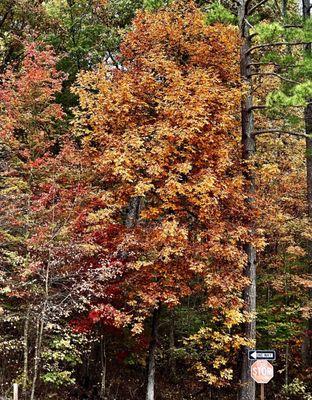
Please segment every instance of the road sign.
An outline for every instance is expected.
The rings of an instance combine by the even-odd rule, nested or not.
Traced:
[[[276,351],[274,350],[249,350],[248,353],[248,359],[251,360],[269,360],[273,361],[276,360]]]
[[[267,383],[273,378],[274,374],[274,369],[272,365],[266,360],[257,360],[252,364],[251,369],[251,375],[254,380],[258,383],[262,384]]]

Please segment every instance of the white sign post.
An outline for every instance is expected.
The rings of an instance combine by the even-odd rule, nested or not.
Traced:
[[[19,384],[15,383],[13,385],[13,400],[18,400],[18,385]]]

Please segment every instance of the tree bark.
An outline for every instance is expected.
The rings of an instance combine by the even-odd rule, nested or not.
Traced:
[[[248,89],[248,92],[242,102],[242,115],[241,119],[242,127],[242,152],[243,160],[247,162],[253,157],[256,151],[256,147],[254,131],[254,121],[252,108],[253,106],[253,96],[252,79],[250,75],[249,66],[251,63],[251,40],[249,32],[249,27],[247,19],[248,15],[248,0],[242,0],[239,9],[240,32],[243,42],[241,50],[241,76]],[[247,255],[247,261],[244,273],[249,280],[249,284],[245,289],[243,295],[245,311],[251,315],[251,321],[244,324],[244,334],[247,339],[255,342],[256,338],[256,323],[255,319],[256,305],[256,251],[252,243],[245,243],[245,251]],[[239,395],[239,400],[255,400],[255,383],[251,377],[250,373],[251,363],[248,359],[248,348],[243,348],[241,355],[241,387]],[[246,177],[248,184],[248,203],[251,208],[254,202],[255,182],[254,174],[247,165],[246,172]],[[250,229],[251,235],[253,231],[253,225],[251,222]]]
[[[101,361],[102,371],[101,382],[100,399],[105,399],[106,397],[106,377],[107,365],[106,346],[106,340],[102,335],[101,340]]]
[[[26,399],[27,392],[28,376],[28,350],[29,352],[28,345],[29,327],[30,311],[30,307],[28,307],[25,319],[24,330],[24,342],[23,340],[24,348],[24,355],[23,376],[23,380],[22,389],[24,398]]]
[[[307,201],[308,215],[310,223],[312,223],[312,138],[306,138],[306,155],[307,177]],[[312,365],[312,319],[309,318],[306,325],[306,329],[303,342],[302,351],[303,361],[306,367],[311,367]],[[312,135],[312,104],[310,103],[305,110],[305,117],[306,135]],[[312,259],[312,241],[308,241],[308,265],[309,271],[311,271]],[[309,296],[311,296],[311,288],[309,291]]]
[[[39,369],[41,361],[41,352],[44,332],[46,315],[48,305],[49,293],[50,271],[51,253],[49,249],[48,263],[47,264],[45,276],[45,297],[42,309],[41,315],[38,319],[37,326],[37,334],[35,354],[34,363],[34,371],[32,384],[31,395],[30,400],[34,400],[35,398],[36,383],[38,378],[39,373]],[[54,222],[54,211],[53,213],[52,221]]]
[[[38,315],[36,330],[35,354],[34,357],[34,369],[32,383],[31,391],[30,400],[34,400],[35,399],[36,381],[37,383],[38,372],[40,359],[39,355],[40,351],[41,333],[41,328],[42,324],[41,323],[40,318]]]
[[[174,355],[175,347],[175,331],[174,333],[175,327],[175,317],[174,312],[170,312],[170,325],[169,330],[170,328],[169,337],[169,349],[170,353],[169,360],[170,374],[173,381],[176,381],[176,360]]]
[[[127,213],[126,218],[125,224],[127,228],[133,228],[136,224],[139,218],[141,209],[142,207],[142,197],[138,196],[131,198]]]
[[[312,137],[306,137],[306,155],[307,189],[307,207],[309,222],[312,223]],[[303,361],[306,367],[312,367],[312,318],[310,317],[307,322],[303,345],[302,350]],[[312,135],[312,99],[310,99],[309,103],[305,109],[305,130],[307,135]],[[311,0],[302,0],[303,19],[307,19],[311,17]],[[308,241],[308,264],[309,272],[312,273],[312,241]],[[312,50],[311,48],[311,44],[307,44],[305,48],[307,54],[311,55]],[[312,290],[309,288],[309,296],[312,297]]]
[[[152,320],[151,338],[149,348],[147,364],[147,385],[146,400],[154,400],[155,384],[155,355],[157,347],[158,332],[158,328],[160,312],[160,306],[154,310]]]
[[[311,224],[312,222],[312,138],[306,138],[306,160],[307,182],[307,199],[308,217]],[[312,318],[310,317],[307,322],[302,351],[303,355],[303,360],[306,367],[312,367]],[[305,118],[306,134],[312,135],[312,103],[309,103],[305,110]],[[309,272],[312,272],[312,241],[308,241],[308,264]],[[311,298],[312,293],[310,288],[309,291],[309,295]]]

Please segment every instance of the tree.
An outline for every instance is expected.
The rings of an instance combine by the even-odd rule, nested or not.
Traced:
[[[308,98],[308,103],[305,109],[305,133],[309,136],[306,139],[306,158],[307,180],[307,196],[308,216],[311,222],[312,214],[312,139],[310,135],[312,135],[312,97]],[[312,351],[312,318],[311,316],[308,318],[307,329],[305,336],[303,352],[303,357],[306,365],[311,367]],[[310,0],[302,0],[303,17],[305,21],[311,18],[311,11],[312,5]],[[312,256],[312,243],[310,240],[308,243],[308,251],[310,267],[309,269],[311,272]],[[311,61],[312,51],[311,47],[311,43],[306,45],[306,55],[307,59]],[[311,288],[310,290],[310,299],[311,297]]]
[[[62,89],[63,74],[56,70],[56,58],[51,49],[35,43],[25,43],[24,52],[21,62],[9,65],[1,76],[1,88],[0,92],[1,106],[0,117],[2,128],[0,141],[2,157],[1,194],[1,264],[4,268],[1,275],[2,295],[4,302],[4,324],[12,318],[10,311],[11,307],[17,314],[19,323],[25,318],[24,337],[24,369],[23,385],[26,390],[28,378],[28,355],[29,351],[28,340],[29,320],[34,318],[34,313],[42,307],[41,296],[43,286],[47,295],[49,283],[48,266],[44,263],[40,264],[31,250],[30,241],[36,227],[36,213],[33,208],[33,198],[36,187],[39,183],[40,172],[37,167],[45,162],[49,157],[57,140],[55,132],[57,124],[64,116],[62,109],[55,101],[55,94]],[[42,309],[42,319],[39,325],[36,352],[34,366],[34,388],[38,370],[38,364],[44,320],[45,305]],[[30,304],[33,309],[30,316]]]
[[[301,57],[297,47],[309,43],[309,35],[304,28],[299,31],[296,18],[298,11],[296,2],[290,1],[283,1],[280,8],[277,2],[270,2],[269,0],[256,2],[246,1],[237,2],[237,9],[243,42],[241,62],[242,68],[242,77],[246,81],[248,94],[242,105],[242,126],[244,151],[243,155],[249,166],[253,164],[256,148],[256,136],[263,133],[276,133],[297,134],[285,127],[269,128],[258,126],[259,122],[263,124],[263,118],[256,116],[254,112],[267,109],[267,105],[258,102],[263,94],[258,85],[266,77],[275,77],[286,84],[293,83],[293,76],[287,77],[282,73],[287,65],[296,63]],[[249,255],[249,262],[246,269],[246,274],[249,278],[251,285],[245,291],[245,300],[246,308],[254,314],[256,310],[256,286],[255,253],[251,242],[246,250]],[[247,349],[244,351],[242,365],[242,387],[241,398],[251,399],[255,398],[255,389],[249,373],[250,366],[247,359]],[[251,168],[247,174],[247,178],[250,182],[250,203],[253,208],[257,199],[255,181],[257,174],[256,168]],[[301,98],[304,91],[309,93],[309,84],[307,83],[294,88],[293,102]],[[246,335],[250,338],[256,339],[255,319],[246,325]],[[219,4],[217,8],[219,12],[214,15],[215,20],[229,19],[227,11]],[[252,231],[256,226],[260,227],[259,221],[256,217],[250,227]],[[271,21],[275,16],[275,20],[271,23],[261,22],[261,17]],[[282,18],[281,26],[276,22],[276,18]],[[278,119],[271,114],[272,121]],[[282,33],[284,40],[279,40]],[[294,70],[288,68],[287,73]],[[284,122],[291,119],[286,118]]]
[[[260,44],[256,47],[259,53],[254,73],[264,82],[265,76],[270,77],[271,92],[268,97],[267,101],[263,101],[256,108],[265,110],[267,119],[265,123],[263,116],[258,119],[262,126],[255,133],[270,133],[280,136],[290,135],[296,137],[298,142],[296,146],[304,153],[302,142],[304,137],[308,147],[310,139],[304,131],[304,116],[302,112],[311,94],[311,59],[305,49],[309,49],[311,41],[310,28],[310,23],[308,19],[303,20],[298,13],[298,2],[284,2],[281,22],[263,23],[255,29],[256,41]],[[309,255],[305,260],[302,253],[309,242],[309,229],[306,217],[306,212],[309,208],[308,204],[301,206],[302,196],[297,201],[297,207],[301,207],[301,213],[297,212],[294,218],[301,230],[301,234],[296,234],[292,244],[296,243],[301,252],[297,250],[297,257],[296,261],[302,268],[296,268],[296,274],[302,274],[299,280],[295,277],[293,278],[297,285],[298,297],[293,295],[285,297],[286,309],[291,303],[291,299],[296,298],[297,304],[301,304],[304,313],[300,316],[301,328],[302,333],[302,318],[308,314],[307,295],[299,289],[303,286],[308,290],[309,284],[307,267]],[[294,269],[289,259],[284,265],[288,264],[284,272],[285,280],[289,274],[289,268]],[[290,246],[291,256],[284,254],[284,259],[294,258],[293,251]],[[301,186],[298,192],[304,196],[306,192],[305,188]],[[302,157],[293,158],[292,162],[294,166]],[[291,186],[287,190],[289,197],[293,197]],[[289,227],[287,222],[283,228],[289,232]],[[284,215],[289,214],[289,209],[284,209]],[[282,141],[292,143],[289,138]],[[286,373],[286,387],[288,384],[288,378]],[[291,285],[287,285],[291,294]],[[289,356],[285,356],[287,365]],[[295,225],[293,221],[292,225],[293,229]],[[309,169],[309,159],[307,163]]]
[[[242,134],[243,158],[248,164],[252,159],[256,150],[256,145],[254,133],[254,120],[252,108],[253,106],[253,96],[252,81],[250,75],[251,53],[250,55],[251,43],[250,26],[248,22],[248,17],[252,11],[250,8],[250,2],[242,0],[239,5],[238,11],[240,31],[243,43],[241,49],[241,76],[247,87],[247,92],[242,102]],[[245,275],[249,280],[249,284],[244,290],[244,303],[246,311],[251,314],[251,320],[245,324],[245,335],[249,340],[256,341],[256,324],[255,320],[256,304],[256,249],[251,241],[245,245],[245,249],[247,256],[247,263],[245,267]],[[255,399],[255,384],[250,375],[250,370],[251,364],[247,356],[247,347],[242,351],[241,382],[241,389],[240,400],[251,400]],[[250,165],[248,165],[246,175],[248,186],[249,195],[248,202],[253,207],[255,187],[255,177]],[[252,221],[250,227],[252,233],[254,229],[254,221]]]
[[[235,28],[220,25],[205,26],[204,15],[191,4],[177,3],[156,13],[140,12],[134,21],[134,29],[129,32],[121,46],[122,67],[99,66],[97,71],[80,75],[75,92],[80,98],[80,107],[77,111],[76,129],[83,144],[84,157],[91,159],[93,182],[106,207],[93,213],[93,220],[114,229],[117,238],[108,252],[105,248],[109,243],[102,241],[104,255],[115,258],[124,265],[122,288],[125,298],[121,312],[131,317],[134,333],[143,332],[145,319],[153,313],[155,326],[160,307],[174,307],[186,296],[197,291],[206,292],[206,305],[217,310],[241,309],[238,294],[247,282],[240,276],[246,261],[241,243],[249,241],[243,177],[240,156],[238,111],[241,98],[241,92],[237,53],[239,38]],[[154,373],[149,369],[148,395],[147,399],[153,399]],[[149,365],[154,369],[152,345]],[[101,310],[101,318],[105,318],[107,306]],[[153,328],[153,341],[157,328]]]

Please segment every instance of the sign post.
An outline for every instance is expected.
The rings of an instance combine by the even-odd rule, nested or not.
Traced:
[[[261,400],[265,400],[265,393],[264,384],[261,384]]]
[[[265,395],[264,384],[268,383],[273,377],[274,375],[274,369],[272,364],[271,364],[266,360],[261,359],[263,360],[258,360],[253,363],[251,367],[251,376],[257,383],[261,384],[261,400],[265,400]]]
[[[18,385],[19,384],[15,383],[13,385],[13,400],[18,400]]]

